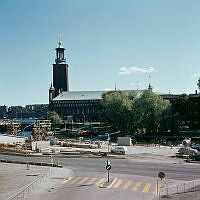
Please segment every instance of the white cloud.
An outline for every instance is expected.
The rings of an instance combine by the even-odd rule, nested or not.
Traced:
[[[193,75],[189,78],[199,78],[200,77],[200,73],[197,73]]]
[[[195,93],[195,89],[191,89],[185,88],[183,89],[168,89],[169,92],[173,94],[173,93],[177,93],[181,94],[186,93],[187,94],[191,94]]]
[[[125,75],[133,73],[138,73],[136,72],[141,73],[150,73],[156,70],[152,67],[121,67],[120,70],[119,74],[121,75]]]
[[[183,93],[187,93],[190,94],[195,92],[195,90],[193,89],[180,89],[179,91]]]
[[[160,88],[153,88],[153,92],[160,92]]]
[[[105,88],[104,91],[111,91],[115,89],[109,88]]]

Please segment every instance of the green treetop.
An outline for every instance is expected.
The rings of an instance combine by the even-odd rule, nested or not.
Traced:
[[[58,114],[54,111],[50,111],[49,113],[48,111],[48,119],[51,120],[51,123],[56,124],[62,123],[62,120]]]

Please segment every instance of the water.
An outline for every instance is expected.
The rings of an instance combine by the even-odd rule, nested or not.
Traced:
[[[104,141],[104,138],[98,137],[89,137],[79,136],[75,137],[71,136],[72,137],[62,134],[64,135],[56,135],[55,137],[59,139],[74,139],[76,140],[80,138],[78,137],[83,137],[84,139],[84,140],[99,141]],[[29,137],[33,135],[32,131],[26,131],[18,133],[18,136],[27,137]],[[0,132],[0,134],[6,134],[10,135],[10,133],[8,132]]]
[[[15,120],[20,123],[26,124],[27,123],[28,124],[35,123],[39,120],[35,119],[13,119],[13,120],[9,119],[7,120],[5,120],[9,122],[14,120],[15,121]]]
[[[73,136],[69,136],[62,134],[64,135],[56,135],[55,137],[59,139],[65,140],[66,139],[70,139],[74,140],[72,139],[76,140],[80,138],[81,137],[85,140],[96,141],[104,141],[108,139],[106,138],[107,139],[100,137],[96,136],[90,137],[86,136],[75,136],[77,137]]]
[[[29,137],[34,134],[32,134],[32,131],[23,131],[25,132],[20,132],[19,134],[20,136]]]
[[[32,131],[26,131],[18,133],[18,136],[29,137],[32,135]],[[10,133],[8,132],[0,132],[0,134],[6,134],[10,135]]]

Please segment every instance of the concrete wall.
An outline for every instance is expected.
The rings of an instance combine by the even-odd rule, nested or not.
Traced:
[[[43,149],[47,149],[50,148],[50,141],[36,141],[31,143],[32,147],[32,150],[35,151],[38,149],[40,152],[42,148]]]
[[[131,146],[132,144],[132,142],[131,137],[119,137],[118,136],[117,141],[118,146]]]

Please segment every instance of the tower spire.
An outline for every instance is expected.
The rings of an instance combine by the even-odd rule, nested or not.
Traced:
[[[60,39],[58,43],[58,48],[63,48],[62,45],[62,43]]]
[[[153,87],[152,89],[151,82],[151,76],[149,74],[149,83],[148,90],[152,91]]]
[[[51,80],[51,85],[49,89],[49,104],[53,99],[54,97],[55,99],[55,88],[54,88]]]
[[[58,37],[58,48],[62,48],[61,44],[62,46],[62,44],[61,40],[62,42],[61,38],[61,34],[59,32]]]

